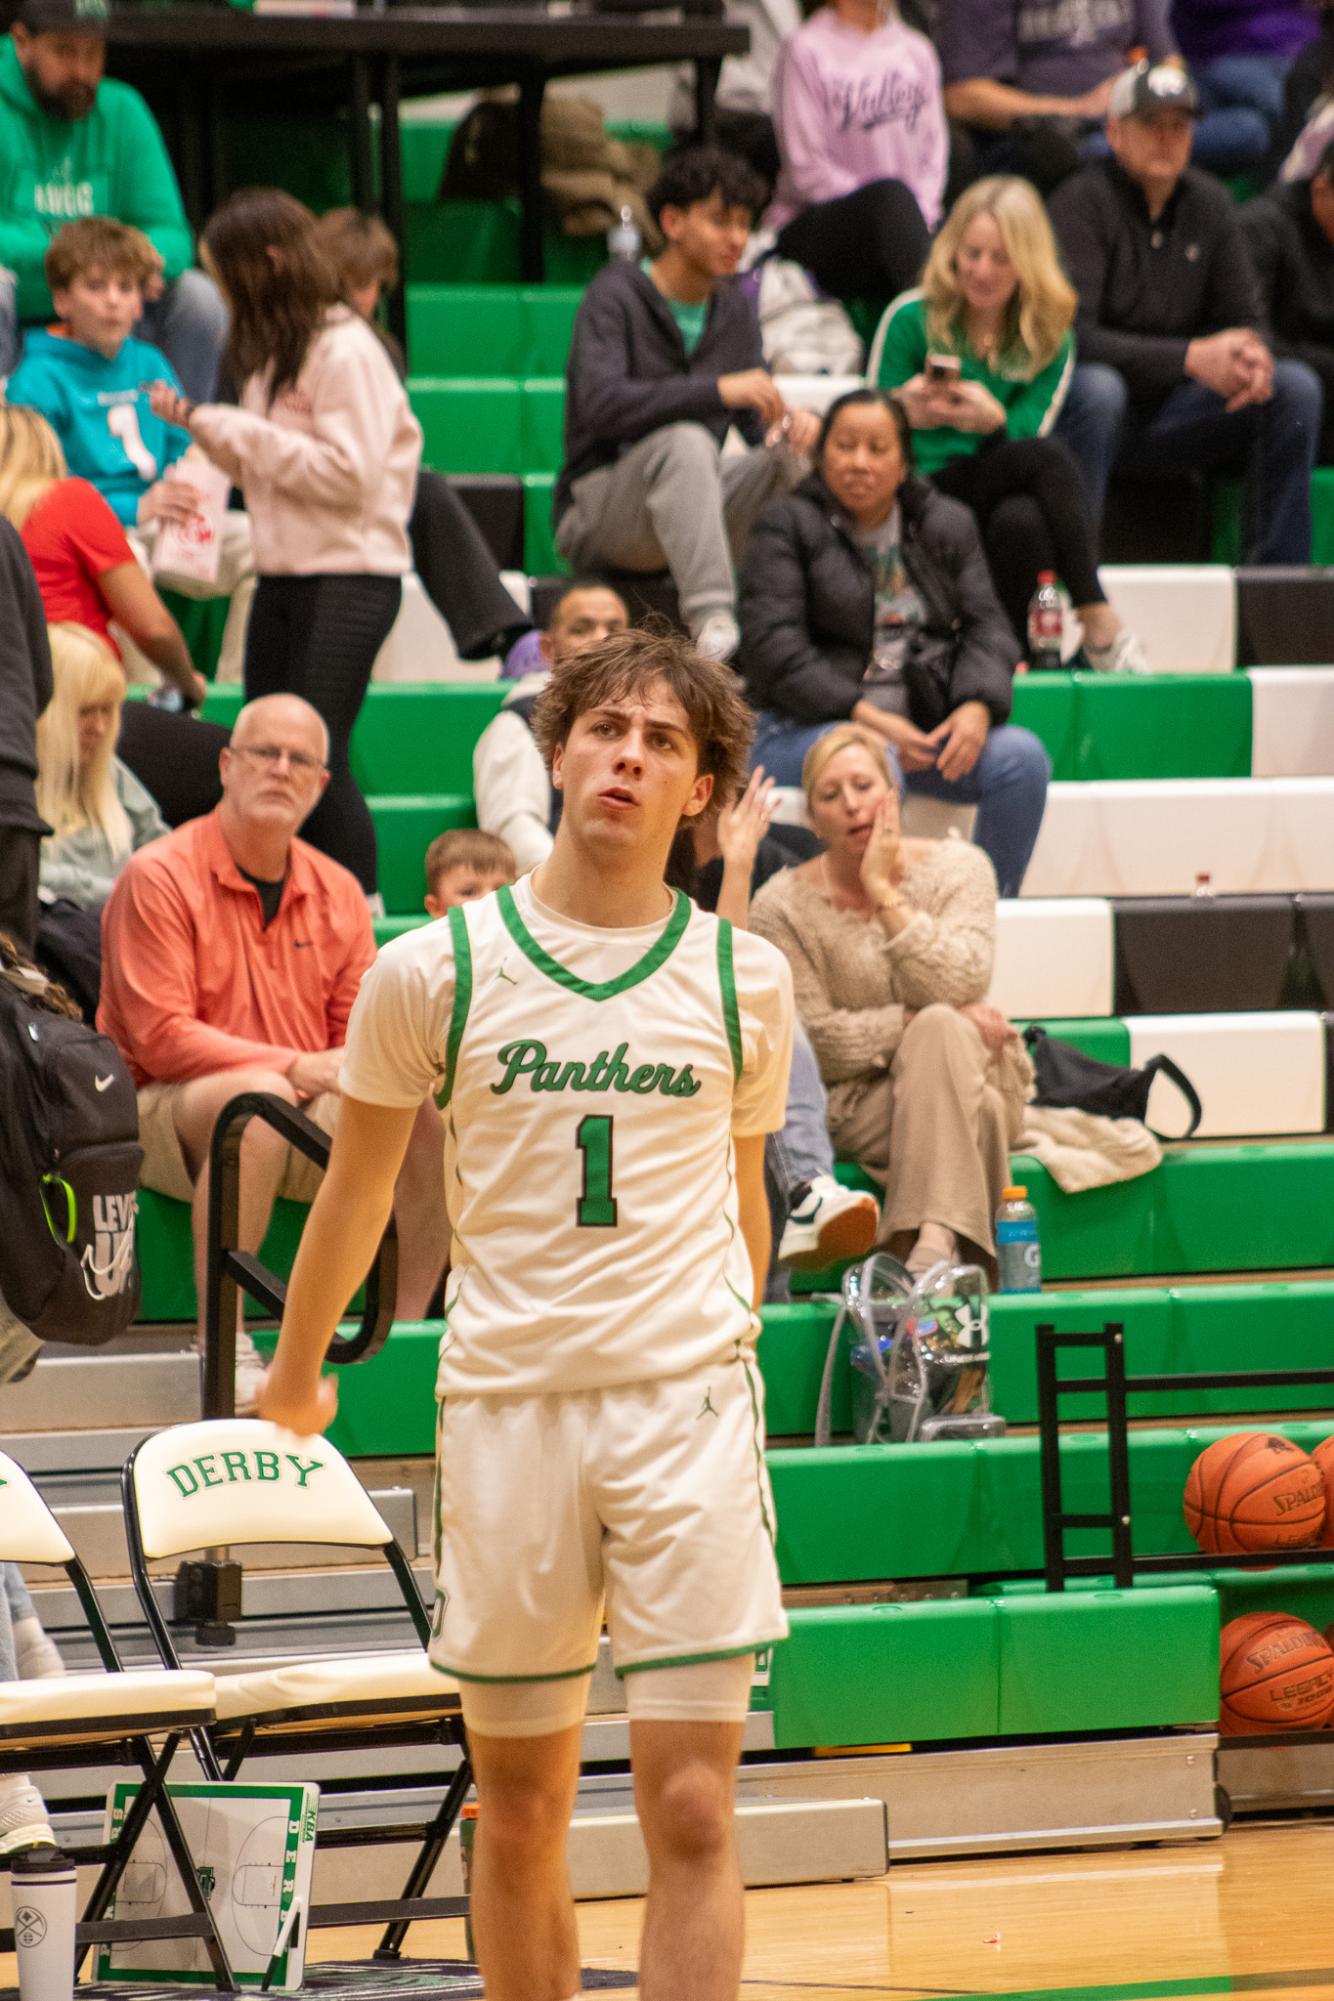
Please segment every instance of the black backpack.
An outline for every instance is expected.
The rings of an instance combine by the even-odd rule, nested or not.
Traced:
[[[41,1339],[98,1346],[124,1331],[134,1319],[141,1296],[134,1233],[142,1155],[135,1088],[115,1046],[92,1027],[65,1014],[62,994],[4,952],[0,961],[0,1292],[16,1317]]]

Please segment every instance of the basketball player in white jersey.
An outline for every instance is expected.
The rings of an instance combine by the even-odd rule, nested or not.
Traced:
[[[697,908],[663,881],[676,830],[740,788],[750,725],[731,673],[672,636],[626,631],[557,667],[533,721],[564,806],[552,855],[530,876],[387,946],[365,980],[348,1029],[340,1121],[327,1174],[305,1229],[260,1413],[303,1433],[321,1429],[334,1413],[334,1385],[318,1371],[332,1332],[375,1252],[416,1108],[430,1091],[446,1109],[448,1201],[455,1238],[440,1359],[433,1661],[460,1684],[479,1793],[472,1920],[488,2001],[568,2001],[581,1983],[564,1848],[579,1774],[581,1726],[605,1608],[613,1661],[624,1685],[638,1810],[651,1864],[639,1982],[646,2001],[734,2001],[740,1974],[743,1917],[731,1813],[755,1650],[784,1636],[754,1346],[769,1249],[763,1137],[783,1124],[792,1023],[789,971],[776,950]]]

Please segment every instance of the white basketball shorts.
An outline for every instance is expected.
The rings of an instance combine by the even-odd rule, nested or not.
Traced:
[[[439,1406],[435,1535],[436,1598],[430,1654],[436,1667],[462,1680],[521,1682],[587,1675],[596,1662],[604,1604],[615,1669],[622,1674],[751,1652],[787,1635],[774,1551],[773,1502],[764,1456],[762,1383],[752,1357],[744,1355],[687,1375],[601,1391],[513,1396],[449,1396]]]

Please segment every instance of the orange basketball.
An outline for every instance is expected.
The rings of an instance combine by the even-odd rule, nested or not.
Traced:
[[[1324,1526],[1327,1493],[1321,1471],[1311,1456],[1292,1442],[1278,1435],[1244,1432],[1215,1441],[1197,1457],[1188,1475],[1183,1502],[1186,1526],[1204,1553],[1220,1555],[1310,1546],[1320,1541]]]
[[[1220,1650],[1221,1733],[1227,1735],[1277,1734],[1287,1730],[1322,1728],[1334,1713],[1334,1651],[1320,1634],[1306,1622],[1284,1613],[1247,1615],[1229,1622],[1222,1630]]]
[[[1334,1434],[1316,1445],[1311,1455],[1315,1463],[1319,1467],[1325,1482],[1327,1501],[1334,1500]],[[1325,1529],[1322,1539],[1326,1544],[1334,1542],[1334,1504],[1328,1507]]]

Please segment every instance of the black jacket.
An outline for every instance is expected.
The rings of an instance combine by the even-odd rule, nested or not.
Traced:
[[[45,614],[35,575],[20,536],[8,521],[0,516],[0,825],[25,828],[46,835],[52,831],[36,810],[35,795],[37,765],[35,731],[36,718],[46,707],[52,695],[52,674]]]
[[[571,483],[590,471],[615,461],[626,447],[668,424],[685,421],[704,425],[721,444],[733,421],[752,445],[761,442],[763,427],[755,411],[733,411],[722,403],[716,387],[719,376],[765,366],[757,314],[751,300],[730,280],[712,293],[703,335],[689,358],[666,300],[638,264],[619,262],[606,265],[589,284],[576,315],[568,361],[564,428],[565,462],[553,495],[557,521],[569,504]]]
[[[806,724],[846,720],[861,697],[874,637],[874,589],[871,572],[854,538],[849,517],[816,474],[762,512],[749,535],[739,574],[740,669],[751,704]],[[1010,712],[1018,650],[1012,630],[997,600],[972,513],[914,477],[900,489],[903,564],[925,607],[925,620],[917,635],[913,659],[936,674],[947,690],[947,711],[970,699],[985,701],[994,723],[1004,723]]]
[[[1079,360],[1110,364],[1124,376],[1132,399],[1144,404],[1159,401],[1183,379],[1189,341],[1234,326],[1263,326],[1258,287],[1237,211],[1226,189],[1208,174],[1188,168],[1156,223],[1151,222],[1144,193],[1113,159],[1086,167],[1063,184],[1051,198],[1050,213],[1068,274],[1080,297],[1075,329]]]
[[[1282,186],[1242,209],[1241,218],[1259,282],[1263,309],[1277,352],[1308,362],[1327,380],[1334,380],[1334,248],[1312,215],[1309,181]]]

